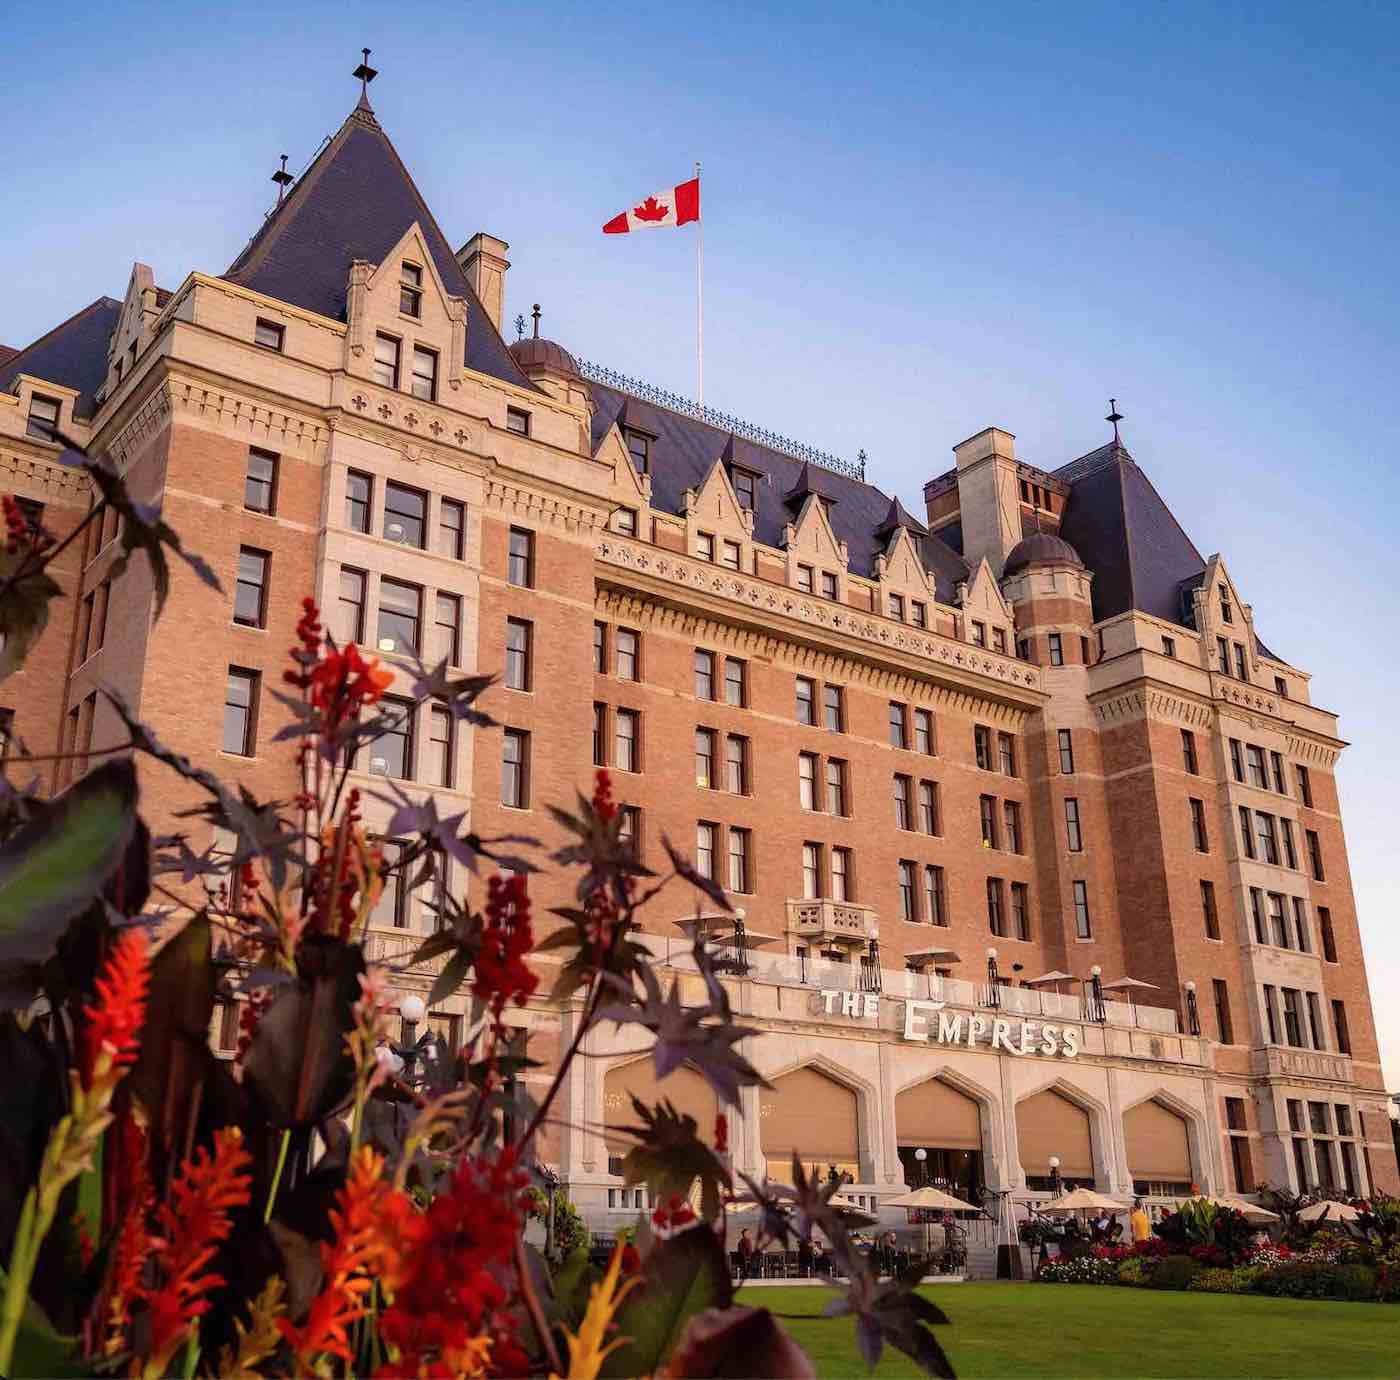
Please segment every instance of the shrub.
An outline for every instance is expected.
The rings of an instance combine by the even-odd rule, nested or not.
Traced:
[[[1202,1269],[1201,1263],[1190,1255],[1169,1255],[1159,1260],[1152,1274],[1150,1286],[1156,1289],[1182,1290],[1188,1288],[1190,1282]]]
[[[1369,1300],[1377,1297],[1378,1273],[1372,1266],[1357,1264],[1338,1265],[1319,1260],[1296,1258],[1264,1273],[1253,1282],[1253,1291],[1277,1297],[1358,1300]]]
[[[1117,1264],[1117,1282],[1122,1285],[1138,1287],[1143,1287],[1149,1283],[1154,1261],[1141,1257],[1131,1257]]]
[[[1119,1267],[1114,1263],[1086,1254],[1066,1259],[1060,1258],[1048,1261],[1042,1266],[1036,1276],[1037,1281],[1049,1283],[1110,1284],[1117,1282]]]
[[[1377,1258],[1377,1298],[1383,1302],[1400,1302],[1400,1244]]]
[[[1201,1270],[1186,1286],[1189,1291],[1216,1293],[1235,1293],[1235,1270],[1226,1268],[1207,1268]]]

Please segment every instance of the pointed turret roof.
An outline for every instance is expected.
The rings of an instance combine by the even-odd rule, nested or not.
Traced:
[[[810,495],[815,495],[833,504],[839,502],[838,486],[832,482],[831,472],[815,466],[809,461],[803,461],[793,486],[785,494],[785,501],[790,507],[799,508]]]
[[[884,519],[876,531],[876,537],[887,537],[900,527],[906,528],[914,535],[927,535],[927,528],[905,510],[898,497],[893,496]]]
[[[226,278],[254,291],[337,320],[344,320],[350,268],[355,259],[378,264],[415,222],[419,223],[436,267],[449,293],[465,298],[468,308],[465,362],[469,368],[523,387],[531,387],[468,283],[429,207],[363,95],[338,131],[227,271]]]

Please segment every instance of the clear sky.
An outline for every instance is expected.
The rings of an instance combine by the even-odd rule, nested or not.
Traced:
[[[707,401],[843,456],[867,449],[872,479],[919,513],[922,481],[950,466],[952,444],[991,423],[1015,432],[1021,457],[1052,468],[1104,441],[1107,396],[1119,398],[1126,442],[1205,555],[1221,550],[1274,651],[1314,673],[1314,701],[1339,712],[1349,750],[1340,773],[1352,866],[1391,1089],[1400,1089],[1400,929],[1392,919],[1399,602],[1389,582],[1397,530],[1396,456],[1400,449],[1400,149],[1396,71],[1400,10],[1383,4],[730,4],[384,3],[98,4],[11,7],[0,62],[8,114],[0,158],[7,193],[0,244],[0,342],[19,346],[100,293],[122,297],[134,258],[151,264],[161,285],[226,268],[270,205],[278,153],[299,171],[354,103],[360,46],[373,48],[375,108],[454,245],[483,229],[511,242],[507,315],[543,303],[545,331],[579,354],[684,393],[694,392],[694,231],[602,238],[602,221],[704,162]]]

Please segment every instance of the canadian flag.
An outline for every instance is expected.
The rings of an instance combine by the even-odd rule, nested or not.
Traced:
[[[677,227],[700,219],[700,178],[696,177],[650,196],[643,201],[605,223],[602,228],[606,234],[621,234],[648,228]]]

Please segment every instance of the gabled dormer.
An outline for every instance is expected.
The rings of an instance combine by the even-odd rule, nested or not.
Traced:
[[[1199,582],[1189,593],[1189,606],[1195,628],[1201,635],[1202,654],[1207,668],[1229,677],[1250,683],[1260,681],[1252,608],[1243,600],[1220,554],[1216,553],[1209,558]]]
[[[963,636],[966,641],[1005,654],[1015,654],[1015,616],[992,570],[988,558],[984,556],[978,563],[969,581],[959,586],[962,610]]]
[[[594,452],[593,459],[612,467],[612,480],[606,495],[612,506],[609,522],[610,529],[622,536],[633,536],[648,541],[652,540],[650,505],[652,481],[650,473],[639,473],[628,447],[627,437],[615,421],[603,434]]]
[[[150,340],[150,327],[159,314],[153,271],[146,265],[138,262],[133,265],[126,293],[108,349],[108,368],[101,390],[102,400],[109,399],[125,379],[130,376]]]
[[[420,223],[415,221],[378,265],[361,260],[353,261],[349,274],[345,368],[351,375],[427,401],[443,402],[461,386],[466,338],[467,306],[465,299],[448,291],[429,248]]]
[[[682,501],[682,511],[685,519],[687,548],[691,553],[731,569],[753,572],[753,513],[739,503],[722,457],[717,457],[699,487],[685,490]]]
[[[915,536],[927,536],[927,529],[905,511],[897,498],[893,498],[885,519],[875,533],[884,541],[884,549],[875,557],[875,575],[878,585],[878,608],[886,615],[922,628],[932,626],[930,609],[936,598],[934,583],[925,567],[915,542]]]
[[[836,536],[832,527],[826,499],[818,492],[808,491],[794,520],[785,527],[782,542],[785,554],[787,583],[805,593],[814,593],[826,598],[844,602],[849,559],[847,544]]]

